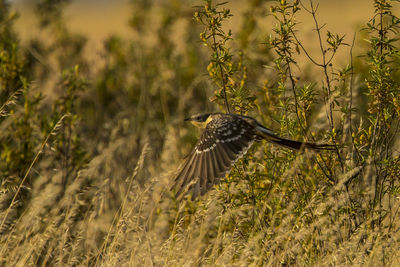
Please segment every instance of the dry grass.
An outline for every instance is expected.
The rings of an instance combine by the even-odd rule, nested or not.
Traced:
[[[177,202],[168,190],[178,165],[192,147],[198,132],[182,122],[184,115],[218,109],[210,100],[216,85],[206,76],[209,55],[197,39],[201,30],[192,18],[193,9],[183,1],[167,1],[148,11],[140,5],[143,1],[131,1],[135,14],[144,15],[145,29],[137,25],[130,26],[132,38],[112,37],[105,42],[98,58],[85,55],[85,51],[95,51],[89,42],[79,50],[80,39],[65,29],[58,20],[43,29],[51,37],[39,45],[25,41],[21,54],[27,67],[15,77],[3,75],[0,85],[9,88],[8,80],[30,77],[31,84],[22,84],[22,89],[1,98],[0,109],[0,141],[9,142],[10,146],[2,146],[0,205],[0,266],[400,266],[400,235],[399,160],[398,149],[392,145],[391,164],[380,166],[367,149],[369,145],[364,139],[372,130],[367,123],[364,93],[367,87],[363,82],[369,71],[361,68],[350,86],[348,80],[344,81],[339,103],[347,103],[352,95],[357,111],[350,115],[335,108],[334,126],[327,123],[327,112],[332,101],[314,106],[305,122],[309,136],[346,144],[337,151],[343,158],[344,169],[340,167],[340,157],[335,154],[296,153],[264,143],[254,146],[223,183],[198,200]],[[291,107],[284,111],[279,101],[292,95],[290,89],[279,95],[275,94],[279,77],[272,63],[273,54],[265,49],[263,42],[268,32],[264,16],[253,10],[260,23],[249,35],[249,46],[243,49],[246,55],[243,64],[248,64],[247,85],[257,100],[251,113],[281,134],[300,138],[302,132],[292,119],[296,116]],[[295,73],[304,85],[323,76],[322,71],[314,66],[305,67],[301,64]],[[234,10],[247,9],[252,5],[235,2],[228,5],[233,8],[232,28],[239,32],[245,17]],[[358,8],[352,20],[364,19],[371,7],[362,5],[362,12]],[[321,9],[325,11],[345,6],[321,0]],[[334,65],[349,56],[350,47],[346,47]],[[335,17],[332,21],[340,20],[338,32],[351,23]],[[29,102],[39,92],[44,93],[47,98]],[[377,189],[382,191],[377,205],[372,208]],[[18,135],[20,128],[33,133],[27,137]],[[21,160],[21,166],[13,169],[10,160]],[[308,28],[307,20],[301,15],[297,20],[306,22],[300,28]],[[333,138],[329,127],[341,128]],[[320,18],[327,18],[337,12],[320,13]],[[27,149],[14,157],[10,150],[20,151],[20,147]],[[359,165],[357,152],[367,158]],[[320,84],[316,83],[316,94],[323,94]],[[393,144],[399,141],[398,134],[393,136]],[[385,173],[384,180],[379,180],[378,173]],[[307,43],[313,44],[315,39],[307,38]],[[19,155],[25,155],[29,160],[23,161]],[[175,40],[173,36],[180,36],[183,40]],[[307,58],[302,54],[298,60]]]

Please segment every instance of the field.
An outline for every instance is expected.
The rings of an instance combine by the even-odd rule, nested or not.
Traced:
[[[0,266],[400,266],[400,144],[399,129],[400,101],[399,2],[394,0],[312,1],[263,1],[160,0],[106,1],[0,1]],[[228,111],[233,113],[250,115],[282,137],[303,141],[331,144],[335,149],[326,151],[292,150],[263,141],[255,143],[235,164],[229,174],[204,195],[196,199],[177,199],[171,186],[180,165],[196,144],[201,132],[183,120],[193,114]]]

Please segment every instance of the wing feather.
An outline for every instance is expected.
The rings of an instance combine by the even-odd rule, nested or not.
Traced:
[[[174,186],[173,186],[177,191],[177,195],[179,195],[184,191],[192,176],[193,170],[194,170],[196,165],[195,163],[197,159],[195,151],[192,151],[192,152],[186,160],[183,165],[180,169],[176,177],[175,176]]]
[[[208,175],[209,171],[209,165],[208,160],[209,158],[208,153],[210,152],[203,152],[201,156],[202,156],[201,169],[201,173],[199,177],[200,179],[200,186],[201,194],[203,194],[203,190],[204,192],[207,184]]]
[[[207,125],[200,138],[195,148],[185,162],[175,178],[174,185],[177,191],[177,195],[180,199],[188,190],[192,193],[192,197],[194,198],[205,193],[215,184],[229,172],[233,164],[247,151],[254,141],[265,139],[271,142],[294,149],[308,148],[316,150],[332,150],[336,147],[326,144],[318,144],[291,140],[279,137],[270,130],[259,123],[251,117],[229,114],[216,113]]]
[[[238,121],[232,120],[236,118],[231,116],[227,116],[221,119],[214,119],[207,125],[198,142],[194,150],[175,179],[175,185],[179,187],[185,187],[186,189],[178,188],[178,196],[190,190],[193,198],[205,194],[215,184],[228,173],[236,160],[243,155],[251,145],[255,135],[250,126],[244,121],[239,118],[240,125],[235,125]]]
[[[209,175],[207,181],[207,186],[214,184],[215,181],[218,177],[219,162],[218,161],[215,154],[215,147],[212,147],[214,148],[210,150],[209,155],[208,154],[210,168],[209,169]]]

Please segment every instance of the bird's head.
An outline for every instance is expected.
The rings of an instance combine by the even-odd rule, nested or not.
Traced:
[[[189,121],[197,127],[201,128],[205,128],[206,126],[212,119],[211,113],[207,113],[207,114],[194,115],[190,117],[185,119],[184,121]]]

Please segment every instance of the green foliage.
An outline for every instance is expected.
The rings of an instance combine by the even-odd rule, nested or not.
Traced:
[[[16,13],[9,12],[9,5],[4,1],[0,1],[0,8],[1,12],[0,19],[0,87],[0,103],[4,104],[9,97],[12,94],[23,86],[24,79],[20,76],[23,76],[25,63],[19,52],[19,43],[13,31],[12,25],[17,17]]]
[[[243,63],[243,53],[239,52],[235,58],[231,52],[228,43],[232,38],[232,33],[230,29],[226,33],[223,28],[223,22],[233,16],[230,12],[230,10],[223,7],[225,3],[217,4],[213,6],[213,1],[209,0],[205,2],[204,8],[196,12],[194,16],[196,20],[204,26],[204,31],[200,33],[200,38],[203,43],[212,50],[212,55],[211,60],[207,68],[209,75],[218,87],[215,93],[215,97],[213,101],[220,105],[225,105],[225,111],[230,113],[230,106],[232,106],[235,113],[245,114],[254,106],[255,98],[247,88],[245,84],[247,79],[247,70]]]
[[[398,65],[395,60],[400,53],[399,48],[395,45],[398,40],[397,35],[400,28],[400,19],[392,13],[392,4],[397,1],[382,1],[374,1],[374,16],[369,22],[366,29],[370,36],[370,49],[367,54],[367,62],[370,67],[365,83],[368,89],[369,103],[369,110],[368,119],[370,124],[366,133],[366,138],[369,144],[369,155],[368,159],[373,161],[375,166],[374,178],[372,180],[373,188],[371,193],[370,208],[370,215],[373,219],[372,226],[380,225],[384,217],[391,213],[390,208],[385,205],[385,198],[393,199],[395,196],[390,193],[391,189],[399,178],[388,173],[393,173],[393,169],[398,163],[398,156],[394,158],[394,147],[393,140],[398,133],[399,111],[399,83],[395,78]]]
[[[205,0],[194,9],[184,0],[131,0],[131,37],[113,35],[105,40],[100,60],[89,65],[84,52],[91,49],[85,37],[69,31],[62,11],[71,1],[39,1],[36,5],[39,28],[50,36],[47,40],[30,40],[25,50],[12,27],[17,16],[4,1],[0,2],[0,265],[9,266],[58,265],[90,266],[117,265],[167,266],[194,265],[277,265],[398,265],[400,170],[398,129],[400,109],[398,69],[399,55],[397,35],[400,21],[394,12],[396,1],[374,0],[374,15],[366,25],[364,37],[370,44],[363,58],[353,54],[353,48],[359,44],[356,37],[351,45],[347,37],[326,29],[315,1],[240,1],[244,14],[232,14],[230,4]],[[265,143],[254,144],[216,188],[198,200],[178,203],[168,192],[177,162],[187,154],[196,138],[198,132],[181,122],[185,115],[215,110],[252,115],[284,137],[313,142],[333,143],[337,146],[334,152],[295,152]],[[300,12],[309,16],[314,24],[310,31],[317,40],[318,52],[310,50],[298,31]],[[350,48],[349,60],[344,66],[336,64],[338,53]],[[274,20],[272,29],[262,28],[266,14]],[[232,30],[237,17],[243,22],[236,33]],[[309,67],[302,69],[300,61],[309,61]]]
[[[2,204],[0,208],[0,231],[6,230],[9,223],[4,224],[9,212],[3,213],[12,204],[11,200],[35,156],[35,151],[40,139],[40,132],[37,128],[38,120],[38,106],[41,100],[40,94],[32,94],[25,76],[26,71],[25,66],[25,62],[19,50],[19,44],[12,29],[12,24],[16,16],[9,12],[9,6],[3,0],[0,4],[0,46],[0,103],[1,107],[0,112],[0,123],[1,127],[0,134],[0,179],[2,198]],[[18,199],[25,200],[32,181],[28,180],[23,193]],[[23,204],[19,204],[16,208],[20,210]]]
[[[85,80],[79,75],[79,67],[75,65],[75,68],[70,70],[66,70],[63,74],[59,85],[64,92],[60,94],[60,98],[55,101],[52,112],[51,111],[52,117],[48,122],[44,121],[45,124],[44,131],[48,132],[61,116],[67,115],[63,120],[61,126],[60,124],[61,129],[55,137],[52,143],[52,147],[54,154],[55,162],[59,162],[60,166],[53,166],[62,172],[62,180],[61,182],[64,188],[69,184],[68,180],[72,179],[76,176],[76,172],[82,168],[87,162],[86,152],[82,144],[77,130],[81,119],[76,106],[77,101],[86,85]]]

